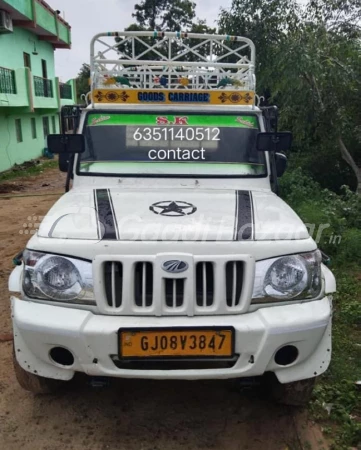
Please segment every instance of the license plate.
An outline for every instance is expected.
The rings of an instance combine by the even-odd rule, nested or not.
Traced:
[[[197,358],[210,357],[224,358],[233,356],[234,352],[234,328],[212,327],[214,328],[179,329],[181,328],[155,329],[123,329],[119,330],[119,349],[120,357],[124,359],[153,358],[182,358],[193,357]]]

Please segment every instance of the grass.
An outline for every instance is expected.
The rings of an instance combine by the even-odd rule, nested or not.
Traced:
[[[361,449],[361,387],[356,386],[355,382],[361,379],[361,228],[360,224],[361,214],[361,198],[345,188],[344,195],[338,195],[322,188],[310,178],[304,175],[299,168],[287,174],[281,184],[284,198],[306,223],[318,225],[328,223],[330,226],[325,232],[318,246],[331,256],[332,264],[331,268],[335,275],[337,283],[337,292],[334,296],[334,301],[332,357],[330,366],[324,375],[319,378],[310,407],[311,416],[321,424],[324,433],[332,442],[333,450],[348,450],[352,447]],[[336,235],[341,237],[341,241],[336,243],[331,238]],[[330,408],[330,413],[326,411],[326,406]]]
[[[320,379],[315,389],[313,401],[310,406],[312,416],[322,424],[325,432],[333,441],[333,450],[348,450],[351,446],[361,448],[361,415],[360,388],[355,385],[356,381],[361,380],[361,329],[361,283],[359,269],[353,266],[349,267],[336,267],[334,270],[338,285],[338,291],[334,298],[333,339],[333,348],[331,364],[329,369]],[[325,408],[326,403],[331,409],[329,416]]]
[[[9,181],[21,177],[30,177],[38,174],[48,169],[57,168],[58,166],[58,160],[45,160],[41,159],[38,164],[34,163],[30,165],[26,164],[20,165],[8,171],[4,172],[0,174],[0,182]]]

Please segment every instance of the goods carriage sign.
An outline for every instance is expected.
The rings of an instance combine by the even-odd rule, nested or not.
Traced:
[[[109,104],[169,104],[167,105],[176,104],[221,105],[254,105],[255,94],[254,91],[210,90],[184,90],[177,89],[173,90],[135,89],[95,89],[92,93],[92,99],[94,103]]]

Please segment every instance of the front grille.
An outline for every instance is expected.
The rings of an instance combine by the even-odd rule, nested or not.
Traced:
[[[177,308],[183,306],[184,298],[184,287],[185,279],[174,279],[166,278],[165,280],[164,278],[165,300],[166,306],[169,308]]]
[[[228,307],[235,307],[239,306],[242,291],[243,281],[243,262],[239,261],[231,261],[226,264],[226,301]]]
[[[148,262],[139,262],[135,264],[134,279],[134,299],[136,306],[144,308],[152,306],[153,300],[153,267],[152,263]]]
[[[121,307],[122,303],[123,272],[123,266],[121,262],[106,262],[104,265],[104,272],[105,290],[107,302],[110,307],[117,308]]]
[[[140,315],[155,316],[175,316],[216,315],[239,314],[247,311],[253,287],[254,271],[254,258],[244,255],[237,259],[225,255],[203,256],[174,255],[167,253],[153,256],[126,256],[112,257],[112,261],[107,261],[106,256],[100,258],[94,262],[94,288],[99,309],[102,313],[107,314],[134,316]],[[189,266],[184,272],[172,274],[162,270],[164,262],[173,259],[184,260]]]
[[[207,307],[212,306],[214,299],[214,271],[212,262],[200,262],[196,264],[196,302],[199,307]]]

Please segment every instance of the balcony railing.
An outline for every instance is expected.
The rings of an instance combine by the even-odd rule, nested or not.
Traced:
[[[60,83],[60,98],[63,99],[72,99],[72,89],[71,85],[62,83]]]
[[[53,98],[53,87],[52,80],[47,79],[35,76],[34,75],[34,80],[35,96],[40,97]]]
[[[11,94],[15,94],[17,93],[16,88],[15,75],[15,71],[7,68],[0,67],[0,93]]]

